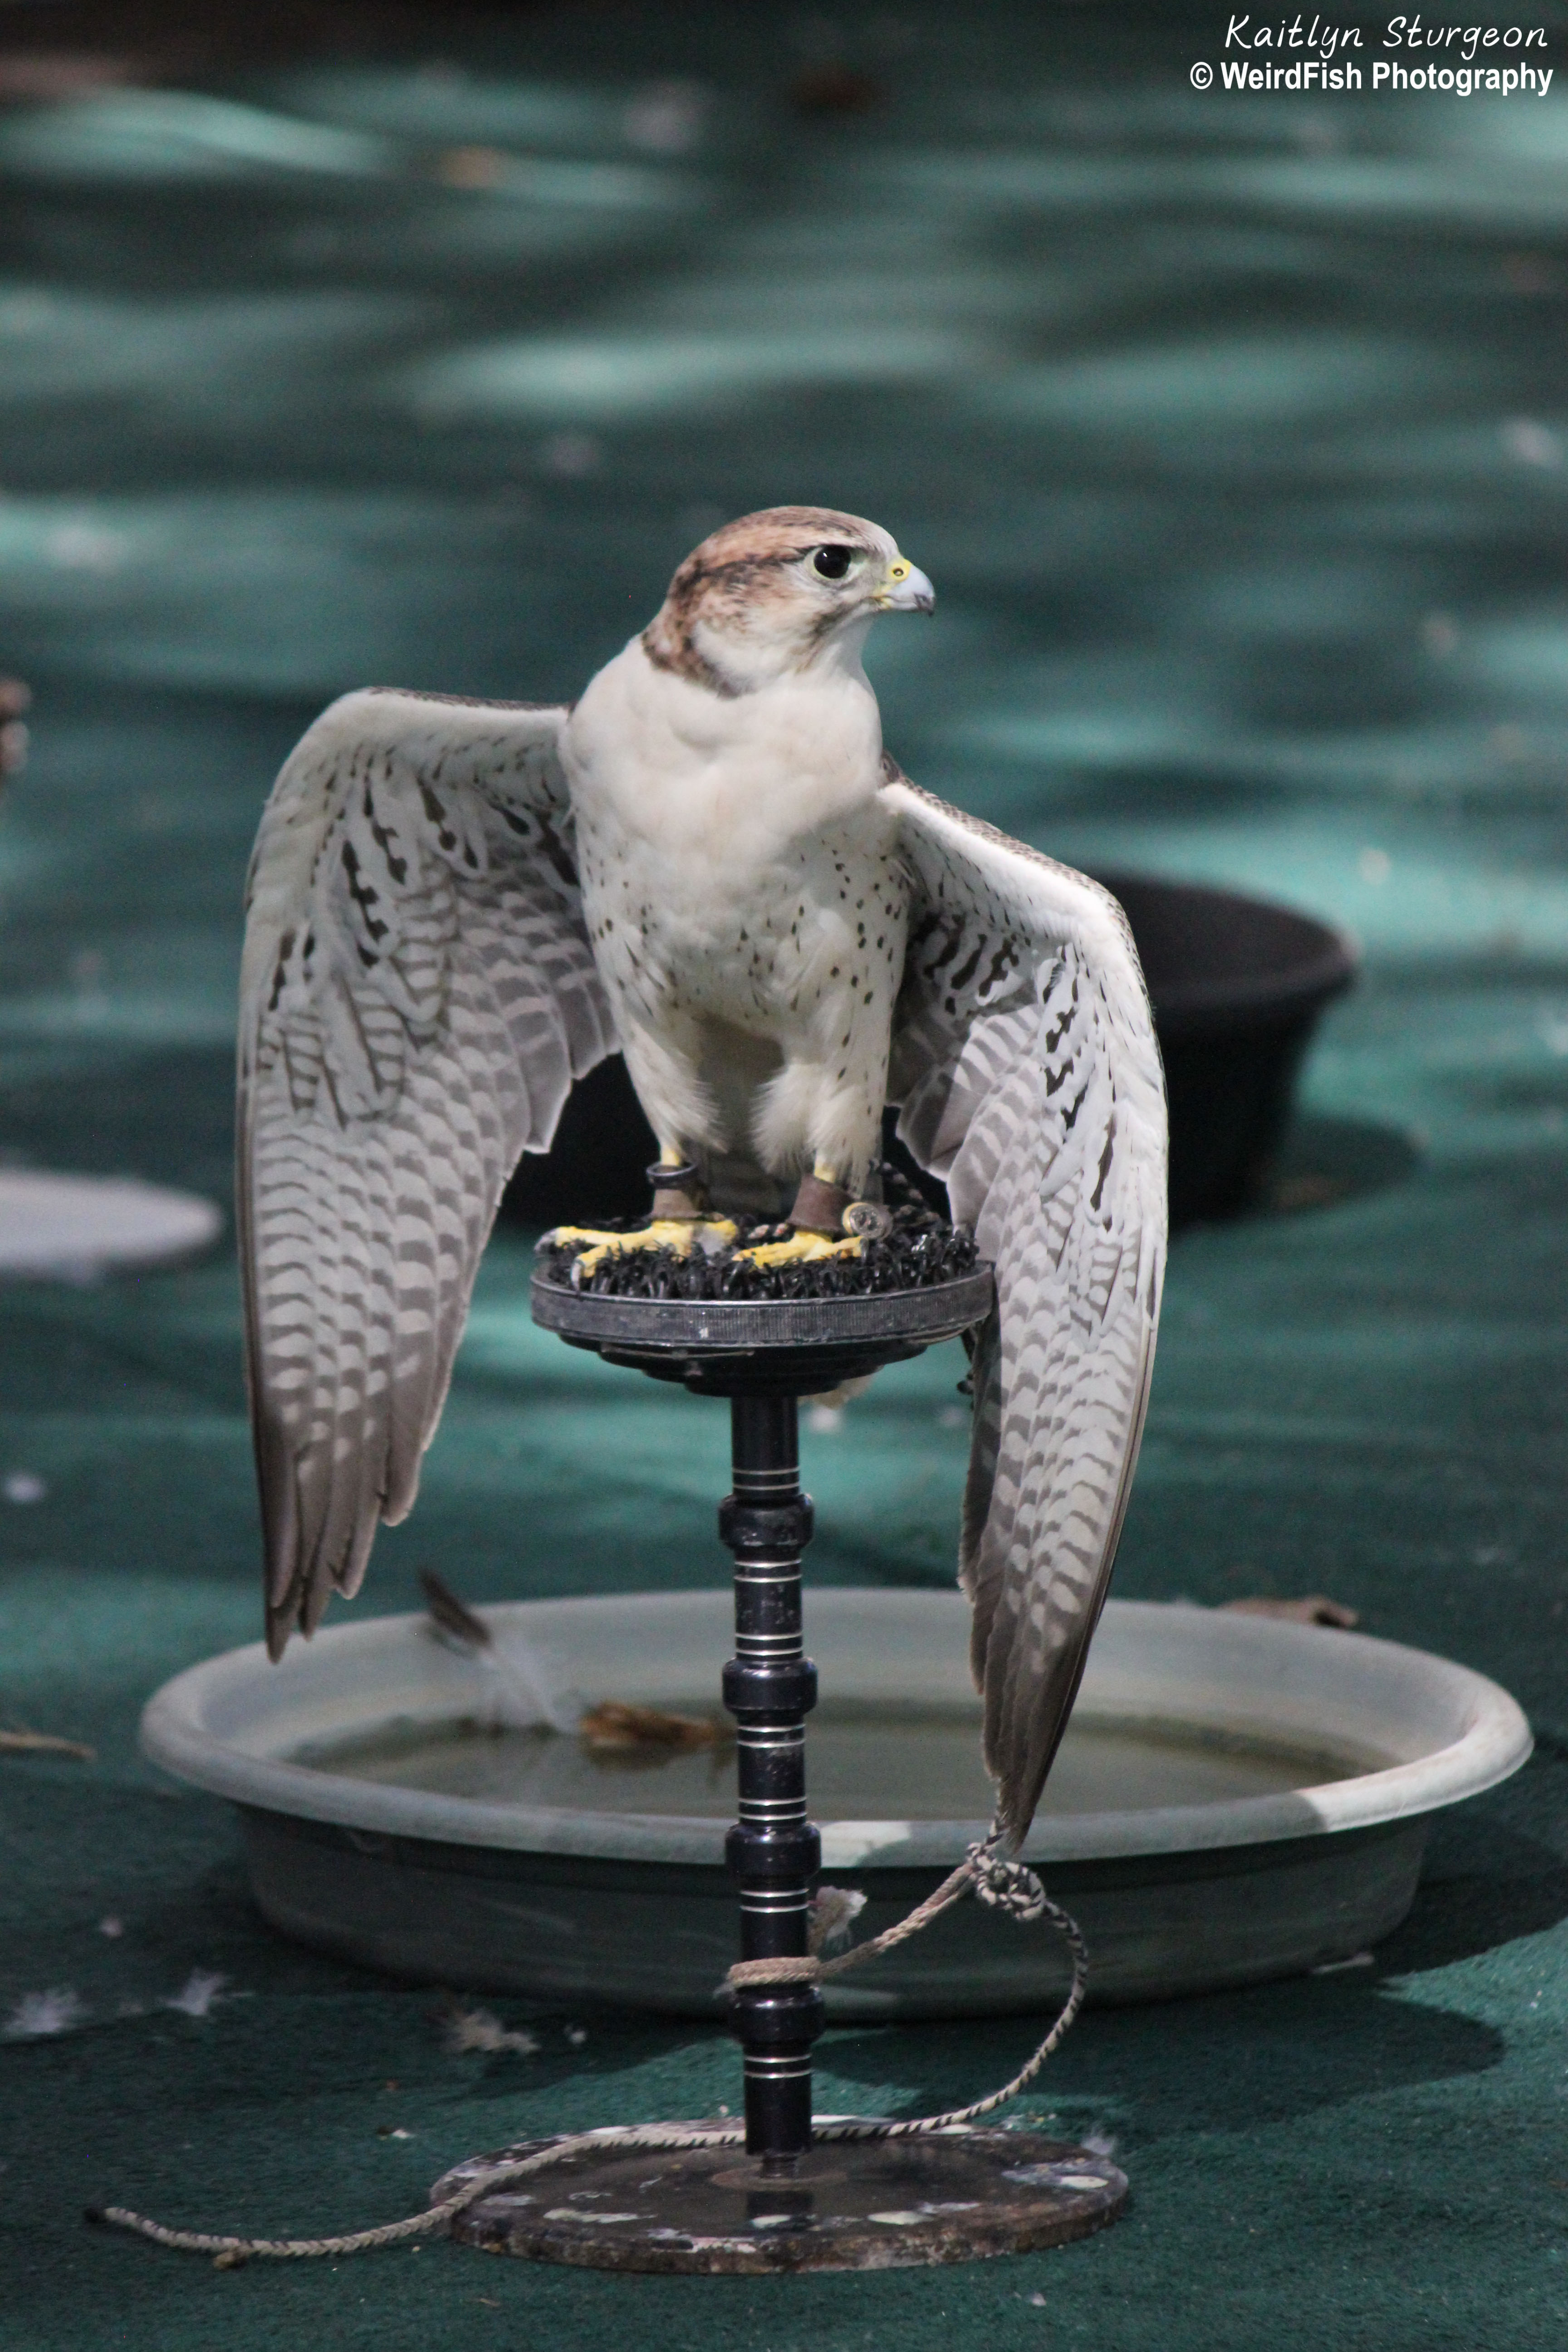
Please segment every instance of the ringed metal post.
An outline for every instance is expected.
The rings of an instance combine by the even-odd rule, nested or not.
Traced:
[[[805,1778],[805,1717],[816,1701],[816,1673],[803,1650],[800,1554],[812,1531],[812,1505],[799,1487],[797,1401],[793,1395],[731,1397],[733,1491],[720,1508],[720,1536],[734,1553],[736,1654],[723,1671],[723,1704],[736,1717],[739,1820],[727,1834],[727,1859],[741,1890],[742,1957],[746,1959],[804,1956],[807,1949],[808,1906],[821,1855],[819,1833],[807,1819]],[[744,2056],[746,2147],[769,2168],[786,2173],[811,2145],[812,2043],[823,2027],[825,2004],[817,1987],[740,1988],[732,1996],[731,2022]]]

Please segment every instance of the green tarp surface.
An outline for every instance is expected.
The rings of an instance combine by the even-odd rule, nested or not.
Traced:
[[[0,2343],[10,2352],[648,2347],[731,2352],[1061,2347],[1146,2352],[1548,2352],[1568,2336],[1568,1586],[1563,1576],[1568,1048],[1568,100],[1373,89],[1381,19],[1367,18],[1360,93],[1196,91],[1188,68],[1223,59],[1226,14],[903,5],[823,20],[765,8],[489,10],[203,71],[100,59],[100,86],[16,77],[5,41],[44,43],[46,10],[0,15],[0,663],[33,684],[33,759],[0,804],[0,1143],[14,1160],[171,1181],[226,1199],[239,887],[275,765],[322,700],[364,679],[534,698],[572,693],[652,610],[676,558],[724,515],[802,499],[875,515],[938,584],[935,621],[883,627],[870,655],[890,746],[916,779],[1061,856],[1255,888],[1352,928],[1366,961],[1307,1067],[1296,1150],[1318,1205],[1187,1234],[1174,1248],[1152,1412],[1115,1590],[1156,1600],[1327,1591],[1378,1633],[1447,1653],[1506,1683],[1538,1728],[1531,1764],[1437,1829],[1414,1916],[1363,1967],[1227,1996],[1087,2014],[1024,2111],[1113,2138],[1134,2187],[1123,2222],[1076,2249],[945,2272],[762,2283],[612,2279],[426,2250],[232,2273],[81,2227],[83,2203],[114,2200],[201,2227],[319,2231],[396,2217],[450,2161],[533,2131],[705,2112],[737,2096],[738,2060],[717,2029],[498,2003],[537,2054],[448,2053],[433,1997],[289,1947],[250,1908],[232,1813],[139,1760],[138,1709],[169,1674],[258,1632],[258,1552],[231,1245],[180,1273],[0,1293],[0,1719],[92,1743],[97,1761],[0,1756]],[[525,1234],[495,1244],[415,1519],[381,1539],[360,1613],[413,1607],[426,1561],[474,1600],[719,1583],[723,1413],[563,1350],[529,1327]],[[808,1452],[819,1582],[946,1582],[965,1449],[948,1353],[893,1371]],[[1024,2021],[832,2032],[821,2046],[821,2105],[914,2112],[990,2088],[1029,2045]]]

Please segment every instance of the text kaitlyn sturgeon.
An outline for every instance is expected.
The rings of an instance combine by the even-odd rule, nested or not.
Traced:
[[[1547,47],[1546,33],[1542,26],[1429,25],[1419,15],[1391,17],[1377,42],[1378,47],[1423,55],[1432,62],[1407,65],[1380,59],[1371,65],[1372,88],[1442,89],[1465,97],[1476,92],[1528,90],[1544,97],[1553,72],[1519,61],[1518,52]],[[1351,58],[1332,63],[1340,50],[1364,48],[1363,29],[1312,16],[1264,23],[1242,13],[1229,17],[1224,47],[1252,53],[1258,61],[1221,60],[1220,78],[1223,88],[1361,89],[1364,83],[1361,66]],[[1476,63],[1483,51],[1515,53],[1505,65],[1501,58]],[[1286,65],[1280,53],[1309,52]]]

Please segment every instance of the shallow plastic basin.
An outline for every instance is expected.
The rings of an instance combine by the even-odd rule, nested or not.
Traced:
[[[260,1643],[205,1662],[163,1687],[142,1717],[143,1748],[168,1769],[240,1805],[254,1894],[269,1921],[312,1945],[419,1980],[705,2014],[735,1949],[735,1904],[721,1850],[734,1805],[729,1749],[596,1760],[563,1724],[605,1697],[716,1717],[718,1666],[730,1649],[730,1594],[715,1591],[512,1604],[488,1610],[498,1664],[453,1654],[417,1615],[336,1626],[270,1666]],[[1351,1956],[1393,1928],[1410,1907],[1431,1816],[1516,1770],[1531,1748],[1524,1715],[1500,1687],[1453,1663],[1371,1637],[1194,1607],[1110,1601],[1096,1635],[1074,1717],[1025,1853],[1081,1922],[1092,1953],[1091,1999],[1130,2000],[1246,1983]],[[828,1880],[867,1892],[860,1933],[889,1926],[983,1835],[990,1790],[978,1760],[979,1709],[967,1675],[967,1607],[956,1593],[807,1588],[807,1636],[824,1693],[808,1729],[808,1781]],[[1052,1937],[968,1904],[829,1995],[839,2016],[1032,2011],[1060,1994],[1066,1972]]]

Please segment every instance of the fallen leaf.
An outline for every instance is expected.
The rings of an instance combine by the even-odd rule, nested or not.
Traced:
[[[689,1750],[716,1746],[729,1736],[726,1727],[711,1718],[701,1718],[671,1713],[653,1707],[607,1700],[584,1714],[579,1722],[578,1734],[585,1746],[595,1749],[622,1750],[647,1748]]]

